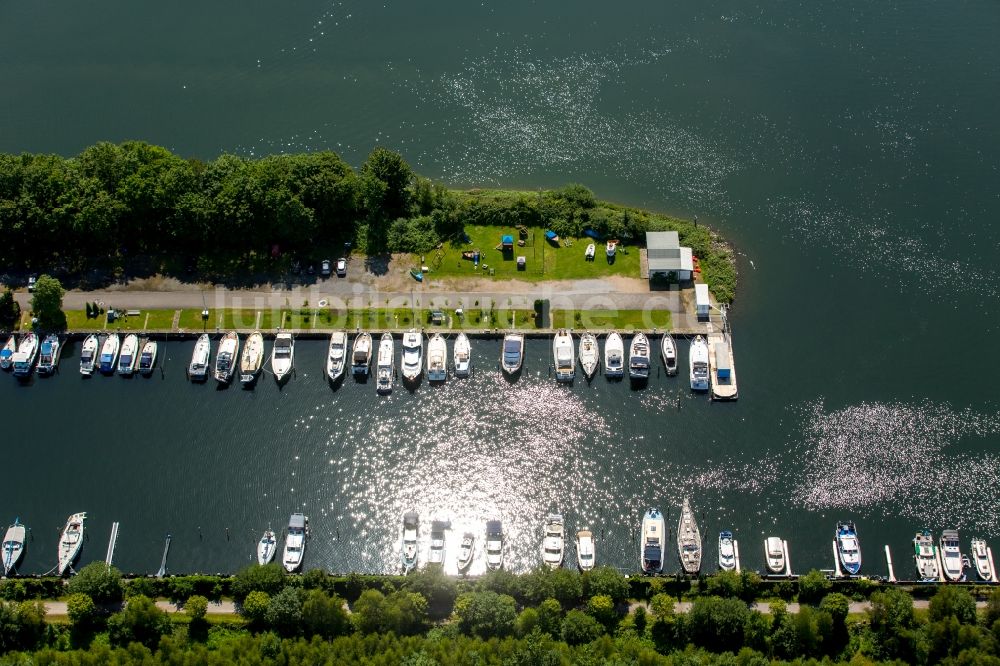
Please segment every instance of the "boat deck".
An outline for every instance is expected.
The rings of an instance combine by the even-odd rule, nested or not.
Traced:
[[[737,378],[731,337],[721,332],[713,332],[708,335],[710,380],[711,386],[711,399],[716,400],[736,400],[738,396]],[[717,375],[715,356],[715,346],[718,342],[725,344],[728,350],[730,375],[728,379],[720,380]]]

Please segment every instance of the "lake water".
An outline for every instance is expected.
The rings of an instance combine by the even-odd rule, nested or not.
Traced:
[[[43,572],[54,564],[56,529],[70,512],[85,509],[92,517],[84,561],[103,558],[111,521],[123,522],[116,562],[129,571],[156,571],[165,533],[174,534],[169,566],[176,571],[230,571],[248,561],[259,532],[303,508],[315,528],[306,566],[385,571],[395,566],[400,514],[413,505],[427,521],[435,511],[452,511],[458,523],[500,513],[511,531],[512,566],[520,570],[537,562],[541,523],[548,510],[562,510],[572,531],[587,522],[600,536],[598,559],[632,569],[637,560],[634,531],[644,506],[660,505],[673,523],[682,496],[694,498],[714,560],[714,531],[735,529],[746,566],[762,565],[761,540],[772,533],[789,539],[794,569],[831,566],[831,535],[837,518],[857,520],[869,573],[882,573],[881,544],[892,545],[901,574],[915,529],[957,527],[968,537],[1000,538],[1000,403],[996,392],[998,307],[1000,103],[1000,7],[982,0],[956,3],[637,2],[625,7],[584,0],[572,8],[535,2],[335,3],[184,2],[154,7],[127,2],[17,4],[0,7],[0,150],[73,153],[98,140],[145,139],[192,157],[333,148],[357,165],[376,143],[399,149],[420,172],[452,184],[539,187],[582,181],[602,197],[700,218],[718,228],[740,249],[740,290],[732,318],[742,397],[737,405],[711,405],[687,394],[681,380],[657,377],[641,392],[603,380],[561,388],[547,377],[545,344],[531,344],[527,373],[511,386],[487,368],[471,380],[375,400],[373,387],[348,383],[333,393],[321,377],[322,343],[300,344],[298,375],[280,391],[268,380],[252,392],[188,385],[181,372],[190,348],[171,342],[163,378],[80,380],[69,357],[60,376],[22,387],[0,380],[0,403],[5,406],[3,520],[19,516],[34,528],[24,571]],[[476,355],[493,360],[498,342],[481,341]]]

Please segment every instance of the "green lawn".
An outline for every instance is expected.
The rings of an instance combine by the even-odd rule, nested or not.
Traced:
[[[549,280],[595,278],[617,275],[640,277],[639,250],[636,246],[620,246],[613,265],[607,263],[604,243],[596,243],[595,261],[587,261],[584,256],[587,245],[593,241],[588,238],[561,239],[559,246],[545,241],[543,229],[530,228],[524,247],[517,246],[518,232],[514,227],[469,226],[464,230],[472,241],[466,244],[448,241],[443,244],[442,248],[423,255],[424,264],[430,268],[427,278],[432,279],[437,276],[492,277],[499,279]],[[496,248],[504,234],[512,235],[515,240],[514,252],[506,255]],[[477,270],[472,261],[462,259],[462,252],[477,249],[481,251],[481,265]],[[516,256],[526,257],[526,270],[517,271]],[[421,255],[412,255],[412,267],[420,267]]]

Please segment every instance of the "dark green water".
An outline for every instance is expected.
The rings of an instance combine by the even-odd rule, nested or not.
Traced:
[[[68,358],[62,376],[23,387],[0,381],[0,403],[6,407],[4,521],[19,515],[35,528],[25,569],[42,572],[54,563],[55,529],[72,510],[90,511],[92,528],[84,559],[103,558],[110,521],[123,521],[117,561],[126,569],[156,571],[164,534],[174,533],[171,566],[176,570],[231,570],[247,560],[259,531],[301,506],[314,520],[308,563],[336,570],[391,568],[400,512],[411,506],[475,521],[498,511],[511,528],[518,569],[536,562],[541,518],[560,508],[574,530],[585,520],[604,535],[598,558],[628,568],[636,561],[631,531],[645,505],[673,507],[688,493],[704,516],[705,532],[735,528],[747,566],[760,566],[760,540],[772,532],[790,540],[794,568],[829,565],[832,524],[844,516],[858,521],[868,572],[882,572],[880,546],[889,542],[902,569],[914,529],[959,527],[969,536],[1000,537],[1000,420],[996,390],[1000,141],[996,110],[1000,97],[1000,9],[992,2],[804,3],[575,3],[573,11],[547,3],[343,3],[176,3],[160,8],[121,2],[23,4],[0,7],[0,150],[72,153],[95,141],[142,138],[194,156],[333,148],[356,164],[377,142],[398,149],[422,172],[456,185],[552,186],[575,179],[603,197],[699,217],[720,229],[740,248],[741,285],[733,320],[742,398],[737,405],[711,405],[686,395],[679,380],[656,379],[641,393],[602,381],[563,390],[544,376],[545,345],[532,345],[533,370],[512,387],[489,375],[376,402],[371,387],[326,388],[320,373],[321,343],[299,345],[300,373],[281,393],[268,381],[252,393],[187,385],[180,369],[190,350],[171,345],[165,379],[80,381]],[[496,343],[483,342],[475,350],[492,359]]]

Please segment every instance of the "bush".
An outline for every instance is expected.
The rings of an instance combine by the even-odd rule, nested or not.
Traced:
[[[957,619],[960,624],[974,624],[978,621],[975,601],[967,590],[954,587],[941,586],[930,600],[928,612],[929,617],[932,622],[938,622],[953,617]]]
[[[41,602],[29,602],[25,601],[18,603],[0,603],[0,655],[13,650],[33,650],[37,648],[45,632],[45,610]]]
[[[298,590],[290,587],[286,587],[270,599],[265,616],[267,624],[280,635],[291,636],[299,633],[302,620],[303,603]]]
[[[578,610],[570,610],[562,622],[562,638],[569,645],[579,645],[592,642],[604,634],[604,627],[592,617]]]
[[[691,640],[696,645],[717,652],[737,652],[743,644],[744,629],[749,613],[745,604],[738,600],[715,597],[709,597],[695,600],[688,619]]]
[[[538,629],[540,623],[538,611],[533,608],[525,608],[517,617],[515,628],[517,636],[522,638],[530,634]]]
[[[121,572],[115,568],[107,566],[104,562],[96,561],[84,566],[69,582],[67,591],[71,594],[84,594],[90,597],[94,603],[100,605],[116,603],[121,601],[123,597],[123,588],[121,576]]]
[[[504,637],[513,633],[517,617],[515,600],[509,596],[487,591],[467,593],[460,595],[455,604],[455,615],[458,620],[460,629],[465,633],[483,638]]]
[[[79,593],[69,595],[67,599],[67,614],[72,625],[79,627],[84,627],[91,626],[98,617],[98,610],[96,605],[89,595]]]
[[[350,629],[350,620],[344,607],[344,600],[336,596],[331,597],[321,590],[315,589],[309,592],[302,606],[302,622],[307,635],[317,635],[329,640],[335,637],[348,633]]]
[[[376,590],[365,590],[354,604],[352,618],[357,629],[363,633],[381,633],[392,631],[401,635],[415,634],[422,630],[427,618],[427,600],[418,593],[401,591],[395,592],[387,596]]]
[[[618,620],[614,602],[610,596],[604,595],[597,595],[590,598],[587,604],[586,612],[603,625],[606,629],[611,629]]]
[[[832,589],[832,584],[826,578],[824,574],[814,569],[799,578],[799,592],[798,596],[800,603],[811,604],[817,603]]]
[[[137,596],[130,599],[124,610],[113,615],[108,622],[109,637],[113,645],[124,646],[134,642],[153,648],[160,640],[161,635],[169,633],[171,624],[167,613],[157,608],[152,600],[143,596]]]
[[[583,576],[583,583],[588,596],[605,595],[611,598],[615,603],[621,603],[629,597],[629,587],[627,579],[616,569],[606,566],[601,566],[594,569]]]
[[[195,595],[188,598],[184,604],[184,611],[193,622],[203,621],[206,615],[208,607],[208,599],[199,595]]]
[[[240,607],[240,614],[252,624],[261,624],[264,622],[270,602],[270,596],[267,592],[256,590],[246,595]]]
[[[232,585],[232,594],[235,600],[239,602],[246,598],[252,591],[260,591],[274,596],[286,586],[287,577],[281,565],[277,563],[271,563],[263,566],[253,565],[245,568],[235,575]]]

